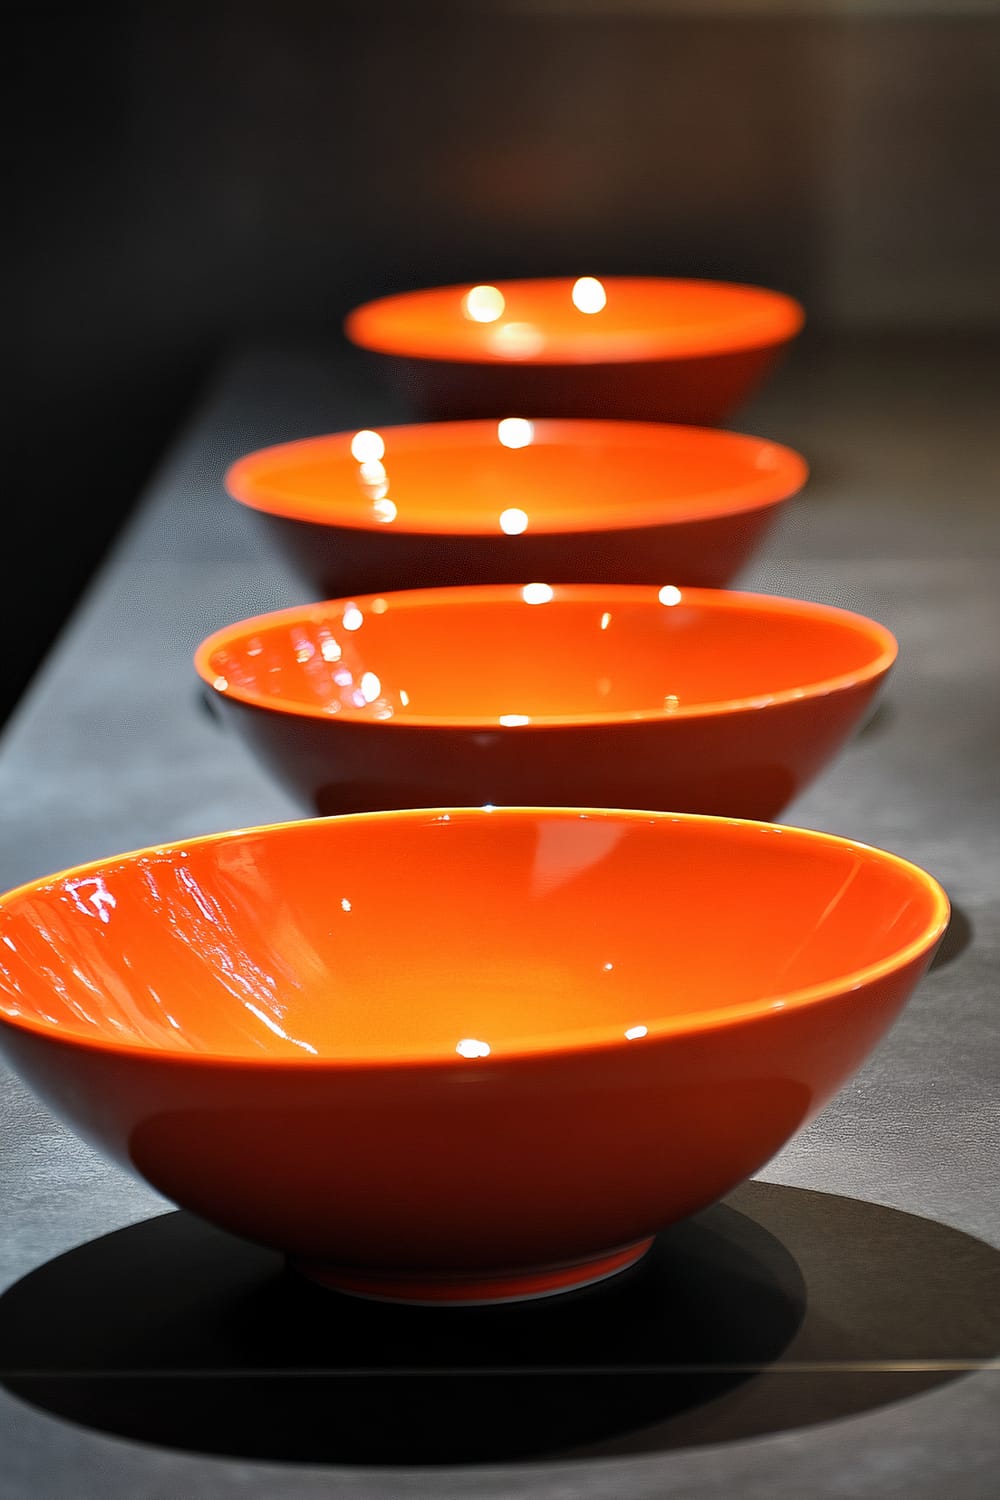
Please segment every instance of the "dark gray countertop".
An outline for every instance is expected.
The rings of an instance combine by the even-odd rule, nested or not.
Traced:
[[[747,1189],[671,1238],[643,1279],[560,1312],[408,1321],[282,1291],[272,1259],[205,1230],[75,1141],[10,1075],[0,1073],[0,1291],[0,1365],[12,1390],[0,1387],[0,1496],[54,1500],[193,1500],[197,1497],[495,1497],[713,1500],[830,1497],[986,1500],[1000,1464],[1000,1211],[997,1200],[1000,1051],[997,774],[1000,509],[997,356],[989,351],[858,345],[796,356],[737,424],[801,448],[814,476],[741,586],[835,602],[873,614],[898,634],[902,653],[880,710],[831,771],[784,815],[788,821],[858,837],[918,861],[944,881],[957,915],[941,957],[889,1038],[844,1092]],[[227,461],[262,443],[404,417],[354,357],[257,353],[233,361],[208,393],[0,742],[0,887],[96,856],[300,812],[202,708],[189,658],[201,636],[228,621],[303,598],[305,589],[219,485]],[[220,1310],[239,1281],[249,1330]],[[309,1430],[310,1400],[329,1417]]]

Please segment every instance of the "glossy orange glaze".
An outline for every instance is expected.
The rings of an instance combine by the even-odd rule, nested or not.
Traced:
[[[599,721],[616,722],[736,713],[781,699],[823,694],[884,672],[897,654],[889,631],[869,619],[830,607],[776,597],[696,589],[531,585],[406,592],[295,607],[235,624],[207,639],[195,659],[204,681],[226,695],[286,712],[321,717],[344,716],[374,723],[496,727],[512,716],[539,726]]]
[[[228,627],[202,643],[195,666],[241,731],[283,779],[324,813],[447,803],[579,803],[649,807],[771,817],[811,778],[853,728],[895,658],[896,643],[883,626],[844,611],[783,599],[697,589],[538,585],[411,591],[285,610]]]
[[[668,525],[739,513],[784,500],[801,489],[808,474],[804,460],[792,450],[753,436],[665,424],[501,418],[497,421],[437,423],[333,434],[265,449],[238,460],[227,473],[226,484],[232,496],[252,508],[277,515],[351,529],[508,537],[531,532],[586,532]],[[358,460],[352,450],[377,457]]]
[[[0,1048],[45,1101],[79,1131],[182,1205],[231,1231],[285,1250],[312,1272],[374,1294],[440,1297],[451,1275],[456,1298],[510,1294],[510,1278],[587,1280],[581,1261],[623,1256],[660,1227],[709,1203],[761,1166],[854,1070],[895,1017],[945,929],[948,902],[931,877],[892,856],[819,833],[668,815],[560,810],[448,810],[313,821],[218,835],[98,862],[30,884],[0,899]]]
[[[780,344],[796,336],[805,318],[799,304],[786,295],[762,288],[709,281],[643,277],[606,277],[599,280],[606,301],[591,312],[574,303],[574,278],[527,279],[474,287],[469,284],[411,291],[383,298],[355,309],[347,318],[344,331],[355,343],[378,352],[412,357],[491,363],[554,364],[629,362],[714,355]]]

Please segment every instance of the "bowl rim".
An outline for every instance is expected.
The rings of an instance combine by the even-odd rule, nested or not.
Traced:
[[[898,641],[886,627],[864,615],[838,607],[786,597],[731,590],[680,587],[675,604],[687,603],[712,611],[777,615],[822,620],[866,637],[875,653],[865,666],[770,693],[625,712],[615,710],[540,715],[512,724],[482,715],[417,714],[381,719],[347,704],[334,714],[313,703],[292,704],[231,682],[212,667],[212,655],[239,636],[285,622],[327,619],[338,609],[394,601],[405,609],[474,606],[515,601],[527,585],[490,584],[402,590],[345,597],[271,611],[224,626],[201,641],[192,657],[198,677],[221,699],[235,701],[253,709],[335,725],[361,726],[371,730],[443,730],[526,734],[632,725],[657,725],[743,714],[821,698],[882,678],[898,658]],[[546,608],[563,603],[593,603],[595,607],[643,603],[661,610],[660,590],[650,585],[556,584]]]
[[[710,835],[729,829],[745,836],[787,837],[801,844],[844,849],[875,864],[888,865],[903,873],[912,886],[931,897],[931,912],[921,935],[879,960],[843,973],[835,980],[776,993],[711,1011],[667,1016],[651,1022],[640,1040],[651,1043],[697,1037],[832,1001],[897,972],[930,952],[947,930],[951,907],[946,891],[928,871],[901,856],[844,836],[796,826],[700,814],[609,808],[540,807],[539,806],[461,807],[380,811],[291,820],[207,834],[112,855],[40,877],[0,894],[0,918],[12,904],[54,883],[79,876],[86,878],[111,867],[207,845],[216,845],[307,828],[335,827],[345,823],[416,822],[434,823],[482,819],[616,820],[665,828],[679,824],[707,827]],[[128,1054],[155,1062],[175,1062],[202,1067],[226,1067],[257,1072],[307,1068],[356,1072],[369,1070],[463,1068],[566,1057],[621,1048],[629,1040],[620,1029],[605,1025],[511,1039],[487,1058],[470,1059],[436,1051],[271,1058],[155,1047],[107,1036],[95,1038],[46,1026],[29,1017],[11,1016],[0,1005],[0,1023],[57,1042],[103,1053]]]
[[[480,331],[484,342],[463,344],[461,338],[449,337],[448,329],[429,347],[425,336],[403,336],[378,326],[383,319],[405,303],[467,294],[476,283],[468,282],[410,288],[372,299],[351,308],[343,322],[344,335],[356,346],[380,354],[434,363],[467,364],[505,368],[524,366],[552,369],[579,366],[649,365],[686,359],[739,353],[780,346],[794,338],[806,323],[803,304],[785,292],[749,283],[712,278],[635,275],[603,275],[597,278],[609,291],[626,284],[653,292],[665,288],[749,294],[757,314],[746,327],[735,331],[723,320],[682,330],[648,328],[622,341],[620,352],[604,338],[604,353],[593,351],[601,346],[598,329],[588,322],[581,324],[581,339],[558,354],[498,352],[485,341],[485,330],[493,325],[471,324],[465,336]],[[571,287],[578,277],[567,275],[542,277],[505,277],[489,283],[501,291]]]
[[[743,449],[748,459],[746,479],[691,498],[663,499],[652,481],[650,498],[626,500],[610,484],[608,495],[588,520],[574,518],[556,525],[549,516],[531,520],[527,539],[666,528],[742,515],[777,506],[799,494],[810,478],[807,460],[793,448],[760,435],[688,424],[596,418],[530,418],[534,431],[532,445],[567,446],[587,451],[608,446],[641,447],[669,465],[675,435],[714,448]],[[499,515],[483,510],[481,520],[464,517],[461,524],[449,525],[436,518],[433,509],[407,506],[409,513],[387,524],[375,515],[359,515],[358,496],[336,501],[299,499],[260,478],[259,471],[269,465],[314,451],[319,461],[328,454],[332,462],[351,461],[350,443],[356,432],[347,430],[318,434],[253,450],[234,461],[225,471],[222,484],[232,500],[263,515],[315,525],[330,531],[346,530],[379,537],[408,536],[491,539],[499,546],[523,546],[524,532],[508,537],[499,525]],[[379,424],[378,433],[388,435],[410,455],[452,443],[456,455],[473,454],[473,460],[497,448],[497,420],[481,418],[430,423]],[[767,453],[775,455],[775,468],[754,471],[752,458]]]

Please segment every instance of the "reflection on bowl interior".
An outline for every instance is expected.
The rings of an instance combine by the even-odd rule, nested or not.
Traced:
[[[264,1060],[422,1060],[487,1070],[506,1056],[587,1046],[643,1047],[664,1034],[708,1027],[737,1014],[760,1016],[842,988],[855,971],[894,962],[943,920],[943,898],[932,880],[891,857],[822,835],[761,824],[646,814],[466,810],[319,820],[224,835],[102,862],[5,897],[0,954],[0,1014],[33,1030],[122,1048]]]
[[[384,353],[477,361],[563,363],[634,361],[695,356],[762,347],[787,341],[800,331],[804,315],[798,303],[783,294],[759,287],[709,281],[648,277],[584,277],[527,279],[488,284],[427,288],[388,296],[355,309],[346,319],[346,332],[355,343]]]
[[[806,463],[792,450],[759,438],[699,428],[640,422],[530,420],[511,415],[495,421],[444,422],[328,435],[266,449],[240,459],[226,475],[229,492],[249,507],[273,514],[335,526],[478,535],[597,530],[669,524],[737,513],[774,504],[798,492],[806,478]]]
[[[203,643],[196,661],[204,679],[220,692],[244,701],[293,713],[387,722],[518,727],[556,722],[621,721],[714,713],[826,692],[846,680],[867,680],[884,670],[895,654],[895,642],[880,625],[843,611],[779,599],[695,589],[630,587],[554,586],[539,582],[520,586],[412,591],[286,610],[230,627]]]

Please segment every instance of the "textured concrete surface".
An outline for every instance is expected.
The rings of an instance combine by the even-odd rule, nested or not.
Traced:
[[[814,477],[741,585],[840,603],[876,615],[898,634],[902,653],[879,712],[826,776],[787,812],[785,820],[855,836],[915,859],[942,879],[958,907],[944,955],[895,1029],[855,1080],[734,1204],[800,1268],[805,1321],[772,1366],[689,1412],[642,1396],[614,1433],[555,1418],[551,1431],[574,1436],[525,1457],[517,1437],[542,1391],[581,1413],[599,1404],[576,1355],[559,1377],[528,1370],[489,1395],[509,1439],[492,1437],[487,1462],[443,1436],[434,1462],[382,1464],[332,1437],[322,1462],[270,1462],[266,1443],[230,1440],[231,1457],[206,1456],[182,1415],[194,1381],[210,1401],[240,1402],[210,1364],[164,1382],[147,1307],[135,1327],[134,1386],[177,1408],[174,1436],[142,1443],[124,1417],[76,1415],[44,1381],[0,1393],[0,1495],[6,1500],[178,1500],[182,1497],[485,1497],[741,1500],[851,1496],[853,1500],[986,1500],[1000,1464],[998,1279],[998,872],[996,641],[1000,640],[996,357],[988,351],[856,345],[795,357],[737,424],[802,448]],[[303,598],[304,589],[219,485],[226,461],[263,442],[403,417],[356,360],[263,352],[236,359],[209,391],[0,743],[0,883],[3,887],[98,855],[299,812],[202,709],[189,657],[200,637],[228,620]],[[92,1285],[64,1252],[169,1210],[169,1205],[76,1142],[10,1075],[0,1075],[0,1287],[14,1286],[39,1328],[39,1376],[56,1283],[69,1330]],[[373,1407],[383,1402],[387,1434],[405,1430],[404,1406],[427,1388],[395,1368],[389,1345]],[[170,1257],[171,1219],[135,1230],[159,1275],[189,1274]],[[90,1246],[107,1286],[111,1264],[130,1266],[128,1239]],[[296,1400],[296,1376],[274,1380],[274,1407]],[[596,1349],[614,1301],[592,1307]],[[494,1334],[469,1331],[472,1366]],[[10,1374],[3,1308],[0,1297],[0,1367]],[[71,1376],[86,1376],[87,1348],[80,1342]],[[680,1378],[697,1381],[688,1345]],[[631,1380],[628,1350],[615,1379]],[[720,1358],[708,1339],[703,1364]]]

